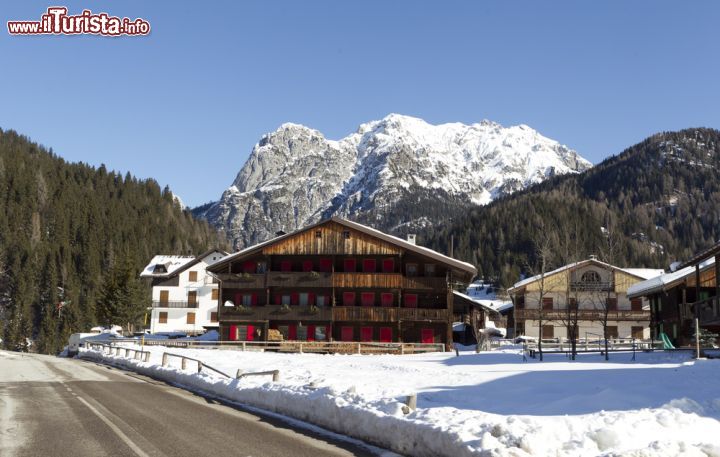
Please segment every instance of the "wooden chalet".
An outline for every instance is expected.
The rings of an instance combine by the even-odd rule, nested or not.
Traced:
[[[453,285],[467,285],[477,272],[473,266],[357,223],[338,218],[332,218],[248,248],[227,257],[207,268],[219,281],[219,318],[221,340],[267,341],[270,329],[276,329],[285,340],[318,341],[356,341],[438,343],[450,344],[452,340],[453,302]]]
[[[645,297],[650,301],[652,336],[658,339],[661,333],[665,333],[676,346],[693,345],[695,329],[694,320],[698,318],[700,327],[715,333],[720,332],[720,286],[717,279],[720,275],[720,242],[714,246],[680,265],[673,271],[637,284],[628,290],[628,297]]]

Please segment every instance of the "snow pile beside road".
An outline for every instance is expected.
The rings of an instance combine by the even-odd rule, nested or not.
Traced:
[[[720,363],[713,361],[688,361],[684,355],[638,354],[639,364],[553,361],[520,363],[515,353],[464,354],[457,358],[450,354],[432,354],[417,356],[340,356],[173,349],[168,351],[199,359],[231,374],[238,366],[247,371],[281,368],[281,381],[273,384],[268,377],[231,380],[205,372],[196,374],[193,362],[185,372],[177,365],[159,366],[164,348],[153,347],[151,361],[146,363],[86,350],[80,356],[113,364],[198,391],[296,418],[403,453],[416,456],[454,455],[542,456],[609,455],[654,456],[720,456],[720,401],[713,383],[720,373]],[[418,410],[406,415],[402,412],[405,393],[418,392]]]

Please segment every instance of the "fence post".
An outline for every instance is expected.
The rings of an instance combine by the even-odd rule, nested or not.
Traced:
[[[181,367],[183,371],[186,370],[187,366],[187,360],[184,356],[181,360]]]
[[[128,358],[130,353],[130,349],[125,349],[125,357]]]
[[[299,344],[299,353],[301,353],[302,355],[303,351],[303,344],[301,341]]]
[[[162,366],[165,367],[167,366],[168,360],[168,355],[167,353],[163,353],[162,360]]]
[[[236,373],[236,379],[238,379],[242,377],[242,373],[243,373],[242,369],[238,369]]]
[[[278,382],[279,380],[279,370],[274,370],[273,375],[273,382]]]
[[[242,351],[245,352],[246,350],[246,343],[244,340],[242,343]]]
[[[403,343],[400,343],[400,354],[403,355],[405,354],[404,345]]]
[[[144,362],[149,362],[150,354],[150,352],[145,352],[144,357]]]
[[[198,360],[198,372],[199,374],[202,370],[203,366],[202,362],[199,362]]]
[[[357,343],[357,352],[358,354],[362,354],[361,345],[361,343]]]
[[[404,414],[408,414],[412,411],[415,411],[417,406],[417,394],[413,394],[406,396],[405,403],[405,404],[402,408]]]

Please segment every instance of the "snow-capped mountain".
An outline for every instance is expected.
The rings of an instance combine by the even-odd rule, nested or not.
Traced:
[[[331,215],[378,222],[375,227],[391,230],[407,224],[420,225],[446,218],[450,209],[472,204],[486,204],[498,197],[521,189],[555,175],[583,171],[592,165],[574,151],[524,125],[505,127],[490,121],[467,125],[459,123],[432,125],[418,118],[392,114],[380,120],[362,124],[356,132],[338,141],[326,139],[320,132],[298,124],[284,124],[274,132],[265,135],[255,147],[233,183],[217,202],[197,208],[194,212],[228,233],[237,248],[270,238],[279,230],[290,231]]]

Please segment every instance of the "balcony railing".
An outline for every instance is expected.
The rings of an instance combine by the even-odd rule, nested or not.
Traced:
[[[590,291],[588,292],[613,291],[614,289],[614,285],[612,281],[600,282],[576,281],[572,281],[570,284],[570,290],[573,291]]]
[[[380,307],[343,307],[332,307],[334,321],[354,321],[385,322],[396,322],[400,320],[427,321],[438,321],[447,322],[448,318],[448,309],[408,308]]]
[[[332,317],[332,310],[328,307],[289,306],[277,305],[266,305],[266,306],[244,307],[223,307],[221,314],[221,319],[244,320],[295,320],[318,321],[329,321]]]
[[[222,281],[223,289],[259,289],[267,287],[296,288],[296,287],[325,288],[333,287],[340,288],[361,288],[394,289],[402,288],[412,290],[447,290],[447,282],[445,277],[405,277],[399,273],[380,273],[346,272],[325,273],[315,272],[285,272],[271,271],[264,274],[217,274],[218,278]]]
[[[423,290],[447,289],[447,280],[443,277],[424,277],[420,276],[414,277],[410,276],[410,277],[403,277],[403,282],[402,287],[406,289]]]
[[[265,274],[254,274],[243,273],[239,274],[217,274],[218,278],[222,281],[223,288],[244,289],[260,289],[265,287]]]
[[[412,308],[380,307],[344,306],[336,307],[319,307],[297,306],[267,305],[268,306],[245,307],[223,307],[221,314],[221,320],[253,321],[272,320],[277,321],[281,320],[324,321],[357,321],[380,322],[396,322],[400,320],[415,321],[430,321],[447,322],[450,310],[444,309]]]
[[[307,272],[267,272],[267,287],[285,287],[289,288],[300,287],[332,287],[331,273]]]
[[[536,320],[542,315],[543,320],[564,320],[568,319],[568,309],[563,309],[555,308],[551,310],[525,309],[514,309],[514,317],[517,319],[531,319]],[[608,320],[650,320],[650,310],[610,310],[608,313]],[[604,310],[600,309],[578,309],[577,314],[579,320],[600,320],[604,319]],[[570,309],[570,315],[574,317],[575,311]]]
[[[334,273],[332,280],[334,287],[343,288],[372,288],[395,289],[400,288],[402,283],[402,275],[398,273],[370,273],[355,272],[351,273]]]
[[[720,325],[720,303],[716,303],[718,297],[713,296],[708,298],[700,300],[686,307],[681,306],[681,313],[685,319],[695,319],[694,307],[698,308],[697,316],[699,320],[699,325]]]
[[[186,301],[152,301],[152,307],[155,308],[197,308],[198,306],[197,302],[193,303]]]

